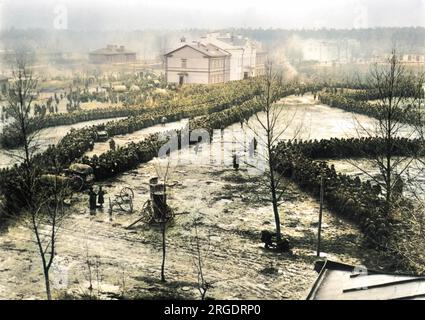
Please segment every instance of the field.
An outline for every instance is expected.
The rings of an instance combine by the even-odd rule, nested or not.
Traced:
[[[179,214],[167,232],[167,241],[166,284],[160,283],[161,244],[159,228],[139,224],[130,230],[124,228],[139,217],[142,204],[148,199],[148,178],[166,169],[157,158],[120,176],[99,183],[107,192],[107,199],[112,198],[125,186],[130,186],[135,192],[135,213],[131,214],[114,210],[111,221],[107,208],[101,209],[94,215],[89,214],[87,195],[79,196],[68,210],[72,213],[60,238],[52,274],[56,297],[80,298],[89,295],[90,277],[93,283],[92,298],[154,298],[165,297],[198,298],[196,286],[196,274],[193,263],[194,253],[193,242],[195,217],[200,219],[198,230],[204,250],[211,244],[211,250],[207,256],[206,277],[215,284],[207,296],[218,299],[303,299],[315,278],[313,264],[316,259],[316,245],[318,214],[318,201],[302,192],[291,181],[286,181],[288,188],[281,210],[284,234],[291,239],[292,253],[277,254],[264,249],[259,236],[260,230],[273,228],[273,216],[265,188],[258,188],[258,176],[243,166],[236,173],[231,166],[231,161],[222,158],[219,165],[214,161],[183,161],[195,155],[194,146],[173,154],[173,166],[169,178],[172,186],[168,202]],[[23,228],[16,225],[3,232],[1,239],[3,249],[0,261],[0,296],[12,298],[44,298],[41,270],[31,237]],[[325,208],[322,251],[332,260],[355,264],[360,263],[379,269],[386,269],[386,263],[377,252],[364,246],[361,233],[355,226],[336,217]],[[355,135],[353,116],[349,113],[317,104],[310,95],[302,98],[290,97],[281,101],[282,107],[296,113],[295,128],[300,121],[309,124],[302,133],[303,138],[326,138],[336,136]],[[215,135],[212,145],[203,145],[201,155],[209,155],[211,150],[221,150],[225,156],[241,125],[235,124],[225,129],[223,138]],[[96,267],[89,272],[86,260],[93,262]]]

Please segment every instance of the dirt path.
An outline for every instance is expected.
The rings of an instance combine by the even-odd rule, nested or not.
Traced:
[[[113,137],[117,147],[119,146],[122,147],[131,142],[137,143],[145,139],[149,135],[155,133],[162,132],[170,130],[180,130],[188,124],[188,119],[183,119],[179,121],[170,122],[163,125],[161,124],[156,125],[136,131],[132,133],[123,135],[117,135]],[[96,142],[94,146],[93,150],[89,151],[85,153],[86,156],[91,157],[94,155],[99,155],[106,152],[110,149],[109,143],[111,139],[107,139],[109,140],[105,142]]]
[[[193,252],[194,220],[199,219],[198,233],[205,251],[210,241],[211,248],[204,267],[206,279],[216,283],[207,296],[218,299],[304,299],[317,274],[313,269],[316,246],[318,211],[317,200],[299,191],[290,181],[281,210],[282,230],[293,246],[292,253],[278,254],[265,250],[260,240],[260,232],[265,229],[273,231],[274,220],[267,190],[259,185],[260,174],[248,170],[243,164],[238,172],[233,170],[228,155],[235,146],[233,136],[240,126],[236,124],[226,129],[222,139],[219,133],[210,145],[193,146],[172,154],[173,164],[170,168],[169,182],[173,185],[168,196],[169,205],[179,214],[167,232],[166,284],[160,283],[161,244],[159,228],[140,224],[132,230],[124,229],[138,217],[143,203],[148,199],[148,179],[164,171],[164,164],[155,159],[131,172],[101,183],[107,192],[106,199],[113,198],[125,185],[134,189],[136,213],[130,214],[115,210],[111,221],[106,209],[98,211],[96,215],[89,215],[87,195],[80,195],[69,209],[72,214],[65,225],[59,239],[58,248],[51,276],[55,297],[88,295],[90,274],[86,262],[88,256],[92,263],[93,295],[105,299],[118,297],[123,293],[125,297],[138,298],[155,298],[166,297],[199,298],[196,288],[197,275],[193,265]],[[12,226],[0,236],[0,298],[22,299],[45,298],[40,262],[28,230],[18,226]],[[360,234],[356,227],[330,214],[325,207],[323,229],[323,250],[330,259],[353,264],[361,263],[374,268],[381,268],[379,254],[363,246]],[[348,119],[350,114],[324,106],[319,114],[320,119],[316,121],[315,106],[311,98],[292,98],[286,101],[290,108],[300,107],[314,112],[310,118],[316,129],[323,129],[323,119],[332,122],[342,117]]]
[[[80,122],[75,124],[52,127],[46,128],[40,131],[36,137],[35,142],[38,147],[38,152],[41,152],[47,149],[50,144],[56,144],[72,129],[80,129],[84,127],[89,126],[101,124],[110,121],[123,119],[126,117],[117,117],[119,118],[103,119]],[[12,154],[20,155],[21,151],[19,150],[8,150],[0,149],[0,168],[4,168],[8,167],[12,165],[17,161],[17,157]]]

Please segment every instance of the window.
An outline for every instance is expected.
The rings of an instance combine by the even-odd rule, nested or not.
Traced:
[[[221,68],[223,66],[222,62],[224,61],[217,59],[212,61],[212,66],[214,69]]]
[[[181,67],[183,68],[187,68],[187,59],[181,59]]]

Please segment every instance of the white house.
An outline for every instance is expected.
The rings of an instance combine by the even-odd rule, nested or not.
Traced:
[[[201,39],[207,43],[210,43],[222,49],[223,49],[231,55],[230,60],[230,80],[239,80],[243,78],[243,59],[245,50],[243,46],[239,46],[234,44],[231,38],[225,38],[221,37],[217,34],[208,34]]]
[[[219,83],[229,81],[230,75],[230,54],[227,52],[211,44],[207,44],[199,42],[193,43],[187,43],[182,39],[181,45],[176,49],[165,54],[165,58],[166,78],[168,83],[189,84],[206,84]]]
[[[235,37],[229,34],[221,35],[218,33],[211,33],[203,37],[198,41],[187,43],[184,37],[178,47],[178,48],[165,54],[165,64],[167,83],[199,83],[204,84],[222,82],[233,80],[238,80],[259,75],[264,71],[265,53],[261,51],[261,44],[239,36]]]

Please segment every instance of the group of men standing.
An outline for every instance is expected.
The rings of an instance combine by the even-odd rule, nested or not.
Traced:
[[[89,192],[89,207],[91,211],[93,211],[97,209],[98,207],[103,208],[104,201],[104,197],[105,193],[102,188],[100,185],[99,190],[97,193],[93,190],[93,187],[90,187]]]

